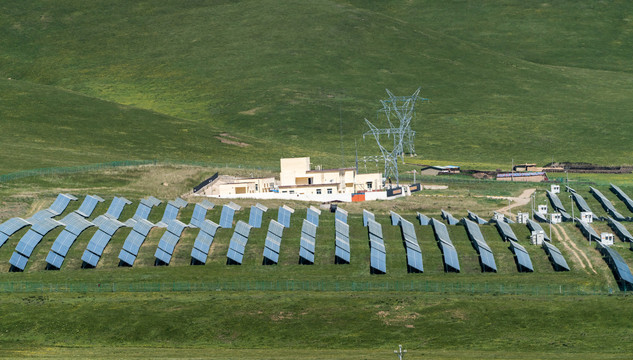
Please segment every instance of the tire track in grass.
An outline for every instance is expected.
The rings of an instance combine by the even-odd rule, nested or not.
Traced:
[[[579,252],[586,261],[590,269],[593,273],[597,274],[597,271],[594,269],[592,264],[585,252],[580,249],[570,238],[567,234],[563,227],[561,225],[557,225],[561,231],[563,235],[566,242],[570,243],[573,248]]]
[[[554,233],[558,239],[560,243],[564,246],[567,251],[573,255],[572,260],[575,264],[580,266],[587,274],[589,273],[586,268],[586,266],[583,262],[581,258],[576,251],[569,246],[566,241],[563,241],[563,237],[560,234],[556,226],[552,226],[552,229]]]

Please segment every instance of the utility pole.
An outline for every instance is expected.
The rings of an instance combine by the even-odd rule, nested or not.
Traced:
[[[407,352],[406,348],[405,350],[402,349],[402,345],[399,345],[399,350],[394,350],[394,353],[399,356],[399,360],[403,360],[404,358],[404,356]]]

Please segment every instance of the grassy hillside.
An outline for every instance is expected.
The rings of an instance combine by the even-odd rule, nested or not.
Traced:
[[[135,152],[179,159],[255,160],[259,163],[275,164],[279,156],[312,155],[326,165],[339,165],[341,120],[344,152],[350,164],[355,142],[366,129],[362,118],[373,119],[385,87],[401,95],[412,93],[419,85],[432,103],[420,105],[414,129],[418,131],[417,149],[424,158],[444,161],[504,164],[511,160],[544,162],[550,159],[607,163],[627,163],[630,156],[625,137],[631,125],[627,120],[633,88],[626,22],[631,6],[622,2],[587,7],[561,1],[547,6],[527,5],[519,2],[455,3],[435,2],[348,2],[322,0],[308,3],[292,1],[188,2],[93,2],[79,6],[76,1],[44,2],[4,2],[0,7],[0,44],[4,50],[0,58],[0,77],[76,91],[80,94],[171,116],[173,121],[132,119],[126,122],[143,133],[153,133],[157,127],[176,138],[173,151],[159,151],[153,141],[136,145]],[[13,111],[17,100],[11,100],[3,109],[17,128],[36,116]],[[93,159],[121,158],[118,140],[104,140],[105,150]],[[111,117],[100,114],[85,118],[80,105],[67,108],[90,125],[109,122]],[[40,123],[49,123],[56,132],[57,109],[45,103]],[[252,146],[244,148],[220,143],[214,136],[225,132]],[[361,144],[360,155],[376,153],[372,139]],[[10,158],[37,158],[37,154],[28,150]],[[59,159],[69,151],[52,149]],[[70,150],[83,151],[83,146],[74,143]],[[41,165],[56,165],[53,157]],[[13,171],[18,165],[4,167]]]

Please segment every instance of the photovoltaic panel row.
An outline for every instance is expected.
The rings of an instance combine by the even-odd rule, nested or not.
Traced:
[[[631,270],[622,257],[617,251],[613,249],[599,241],[597,241],[597,248],[603,256],[605,260],[613,272],[616,279],[622,288],[626,290],[633,290],[633,274],[631,274]]]
[[[150,231],[155,225],[143,218],[140,218],[136,220],[131,232],[128,235],[119,254],[120,261],[119,266],[133,266],[140,248],[141,247]]]
[[[337,207],[335,213],[335,219],[339,220],[345,223],[347,223],[348,216],[348,212],[345,210],[339,207]]]
[[[74,212],[85,218],[89,218],[92,213],[96,207],[98,203],[103,202],[105,200],[95,194],[86,196],[79,209]]]
[[[19,241],[9,261],[11,265],[10,271],[23,271],[27,264],[30,256],[35,248],[41,241],[46,234],[58,226],[62,226],[64,225],[60,222],[50,218],[43,217],[35,219],[33,218],[29,219],[34,222],[32,226],[27,232]]]
[[[579,194],[575,192],[571,192],[571,195],[577,205],[579,210],[582,212],[591,212],[594,220],[600,220],[592,211],[584,198]]]
[[[163,227],[168,227],[172,221],[177,219],[178,214],[180,210],[188,205],[186,201],[180,198],[178,198],[172,201],[169,201],[166,207],[161,221],[156,224],[156,226]]]
[[[221,214],[219,223],[220,227],[225,228],[233,228],[233,220],[235,212],[240,210],[241,208],[239,205],[232,202],[223,206]]]
[[[263,255],[263,265],[268,265],[277,264],[279,260],[280,248],[283,234],[284,226],[275,220],[271,220],[268,229],[267,235],[265,241],[265,245]]]
[[[558,196],[550,191],[546,191],[547,196],[550,200],[550,202],[552,206],[556,211],[560,213],[563,220],[564,221],[571,221],[572,219],[565,209],[561,201]]]
[[[450,238],[446,225],[432,217],[431,222],[438,245],[443,255],[444,264],[444,268],[445,272],[460,272],[460,267],[457,252]]]
[[[565,259],[560,251],[557,247],[552,244],[548,242],[543,242],[543,248],[547,254],[552,264],[555,271],[571,271]]]
[[[511,228],[508,223],[502,221],[498,221],[495,223],[498,231],[504,242],[505,241],[513,241],[518,242],[518,238],[517,237]]]
[[[536,221],[545,223],[549,223],[549,221],[546,216],[541,214],[537,212],[533,212],[533,216]]]
[[[633,237],[627,229],[619,222],[610,217],[609,216],[608,221],[609,225],[620,238],[622,241],[629,242],[633,242]]]
[[[604,196],[600,191],[590,186],[590,191],[594,196],[601,204],[606,212],[610,214],[614,218],[618,221],[626,221],[627,219],[621,214],[617,211],[611,201]]]
[[[155,252],[155,265],[169,265],[171,259],[175,248],[179,241],[181,236],[184,229],[188,227],[187,225],[178,220],[175,219],[170,221],[165,232],[159,241],[158,247]]]
[[[149,215],[152,209],[157,206],[161,204],[161,201],[151,195],[150,197],[141,200],[132,218],[126,221],[126,226],[134,227],[137,221],[142,219],[144,220],[148,220]]]
[[[373,220],[368,220],[368,231],[370,251],[370,274],[386,274],[386,249],[384,243],[382,231],[382,226],[377,222]]]
[[[392,211],[390,211],[390,218],[391,224],[392,226],[396,226],[400,224],[401,217],[400,216],[400,215]]]
[[[201,227],[204,222],[208,211],[214,208],[215,205],[206,199],[201,202],[195,205],[191,220],[190,225],[197,227]]]
[[[483,235],[479,226],[474,222],[466,218],[463,218],[462,221],[463,222],[470,240],[479,255],[480,264],[483,272],[497,272],[496,263],[491,249],[488,245]]]
[[[18,231],[27,226],[29,226],[32,224],[30,222],[19,217],[15,217],[8,220],[0,225],[0,249],[4,245],[8,238]]]
[[[549,241],[547,242],[551,241],[551,240],[548,235],[540,225],[540,224],[530,219],[528,219],[526,224],[529,230],[531,231],[535,231],[537,232],[542,231],[544,235],[544,240]]]
[[[278,213],[278,217],[277,222],[278,222],[284,226],[284,227],[289,228],[290,226],[291,215],[293,214],[295,210],[285,205],[283,205],[279,207]]]
[[[227,254],[227,265],[242,265],[243,256],[245,252],[245,248],[247,244],[250,231],[252,227],[248,224],[240,220],[237,223],[232,237],[230,241],[229,248]]]
[[[259,228],[261,227],[263,215],[268,209],[267,207],[259,203],[255,205],[251,206],[249,217],[249,225],[250,225],[255,228]]]
[[[92,268],[96,267],[106,247],[109,243],[112,237],[117,230],[125,225],[117,219],[109,218],[103,221],[98,227],[99,227],[88,243],[87,247],[82,256],[82,268]]]
[[[53,204],[47,209],[40,211],[40,212],[47,212],[51,215],[47,217],[59,216],[64,212],[71,201],[77,201],[78,199],[74,196],[70,194],[63,194],[59,193],[57,197]]]
[[[485,220],[480,217],[476,214],[470,211],[468,211],[468,215],[469,219],[475,222],[480,225],[484,225],[489,223]]]
[[[317,226],[310,222],[304,219],[302,226],[300,242],[299,263],[305,265],[310,265],[314,264],[315,257],[316,235],[317,230]],[[339,221],[341,219],[335,219]]]
[[[372,220],[375,221],[375,215],[372,213],[366,210],[363,210],[363,226],[366,227],[368,226],[368,220]]]
[[[193,265],[206,264],[210,249],[217,231],[220,226],[212,221],[207,219],[200,223],[199,226],[200,230],[194,242],[191,255],[192,258],[191,263]]]
[[[337,219],[335,221],[335,264],[349,264],[351,259],[351,249],[349,235],[349,225]]]
[[[578,226],[581,231],[586,238],[590,241],[599,241],[602,239],[601,238],[595,230],[587,223],[577,218],[575,220],[576,226]]]
[[[74,212],[65,217],[60,222],[66,226],[58,236],[54,242],[46,258],[47,265],[46,269],[60,269],[70,248],[81,233],[88,228],[95,225],[82,217],[78,212]]]
[[[416,218],[419,220],[420,225],[425,226],[430,224],[431,222],[431,218],[421,213],[417,212]]]
[[[403,243],[406,252],[407,260],[407,273],[420,273],[424,272],[422,256],[422,252],[418,242],[416,232],[413,224],[405,219],[399,216],[400,220],[399,222]]]
[[[452,216],[453,215],[449,213],[444,210],[441,210],[441,214],[442,218],[446,220],[449,225],[457,225],[459,222],[459,220]]]
[[[512,240],[510,240],[510,246],[515,255],[517,263],[517,267],[519,272],[534,272],[531,260],[527,251],[523,246]]]
[[[312,223],[317,226],[319,226],[319,219],[321,212],[322,211],[318,209],[313,206],[310,206],[307,210],[306,219]]]
[[[610,188],[612,192],[616,194],[619,199],[622,200],[630,211],[633,211],[633,200],[623,191],[617,186],[613,184],[612,183]]]

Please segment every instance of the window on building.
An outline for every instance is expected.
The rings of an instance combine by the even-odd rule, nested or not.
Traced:
[[[290,194],[294,194],[294,190],[290,190],[289,192]]]
[[[327,189],[327,194],[332,194],[332,189],[330,188]]]
[[[316,194],[321,194],[321,192],[322,194],[321,189],[316,189]]]
[[[282,193],[287,193],[287,191],[282,191]]]
[[[371,190],[372,188],[373,181],[372,183],[371,181],[366,183],[367,190]]]
[[[260,190],[259,189],[257,182],[255,185],[255,190],[256,192]]]

